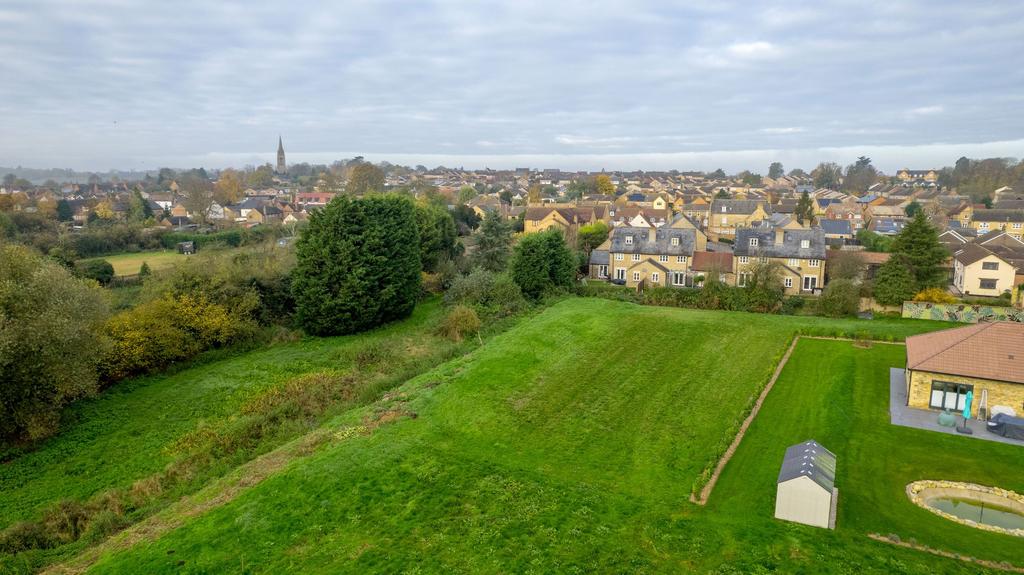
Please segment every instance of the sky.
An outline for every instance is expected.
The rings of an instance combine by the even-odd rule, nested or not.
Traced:
[[[1024,13],[1019,0],[743,2],[547,1],[516,0],[212,2],[204,0],[1,0],[0,19],[0,165],[88,170],[242,166],[274,161],[278,136],[283,136],[289,162],[325,163],[357,155],[409,165],[508,168],[738,170],[765,172],[770,161],[810,170],[820,161],[850,162],[867,154],[881,170],[949,166],[959,157],[1024,156]]]

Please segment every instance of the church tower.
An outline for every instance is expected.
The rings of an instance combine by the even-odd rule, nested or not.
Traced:
[[[281,138],[279,135],[279,146],[277,152],[277,159],[276,172],[279,174],[286,174],[286,168],[285,153],[283,147],[283,143]]]

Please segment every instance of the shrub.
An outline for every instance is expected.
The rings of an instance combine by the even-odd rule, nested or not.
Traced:
[[[104,286],[109,285],[115,276],[114,269],[111,263],[105,260],[86,260],[79,262],[76,266],[76,274],[80,277],[95,280]]]
[[[899,305],[914,295],[914,279],[910,271],[900,257],[894,255],[880,267],[874,281],[873,290],[876,301],[883,305]]]
[[[439,330],[440,334],[454,341],[461,341],[464,336],[479,332],[481,325],[481,321],[475,310],[469,307],[461,305],[457,305],[451,309],[442,322]]]
[[[146,278],[150,276],[152,272],[148,263],[144,261],[141,265],[138,274],[139,278]]]
[[[0,244],[0,383],[0,439],[35,440],[48,436],[56,430],[62,408],[73,400],[93,394],[97,388],[97,363],[107,344],[100,327],[108,312],[103,293],[98,286],[74,277],[61,265],[24,247]]]
[[[571,288],[575,278],[576,266],[572,252],[567,248],[560,232],[554,229],[543,232],[528,234],[523,237],[515,247],[510,267],[512,279],[518,284],[524,295],[532,299],[537,299],[546,292],[554,290]]]
[[[819,313],[826,316],[837,317],[856,314],[859,310],[860,295],[858,287],[852,279],[834,279],[825,288],[817,303]]]
[[[208,349],[224,346],[252,336],[254,325],[250,320],[234,315],[224,306],[211,302],[203,297],[168,295],[160,299],[144,303],[132,309],[119,313],[108,320],[105,330],[112,342],[112,348],[104,359],[101,368],[107,380],[115,380],[165,367],[175,362],[193,357]]]
[[[514,314],[526,307],[526,302],[518,285],[506,274],[496,274],[481,268],[476,268],[467,275],[458,277],[447,291],[444,300],[446,304],[471,306],[486,316],[499,317]]]
[[[927,302],[945,304],[957,303],[957,298],[946,291],[942,289],[933,287],[921,291],[915,294],[912,301],[919,302]]]
[[[314,335],[329,335],[358,332],[410,315],[419,296],[421,263],[419,249],[410,249],[419,245],[419,233],[414,206],[408,198],[397,196],[373,196],[354,200],[341,195],[322,209],[314,211],[297,244],[298,261],[292,279],[292,290],[296,303],[296,319],[303,328]]]
[[[780,313],[788,315],[794,315],[804,307],[805,303],[805,298],[798,296],[791,296],[784,298],[780,309]]]

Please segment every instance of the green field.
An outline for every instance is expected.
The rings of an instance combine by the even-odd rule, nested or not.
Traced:
[[[151,542],[104,552],[94,573],[251,572],[356,573],[379,572],[696,572],[977,573],[978,567],[868,540],[865,533],[876,531],[997,560],[1024,561],[1024,553],[1004,538],[946,525],[923,510],[906,509],[902,488],[908,479],[931,474],[985,482],[1021,465],[1020,448],[887,427],[885,397],[889,366],[903,363],[902,347],[878,345],[863,351],[846,342],[802,341],[705,509],[687,502],[694,481],[719,454],[795,332],[862,333],[899,338],[937,325],[910,321],[859,322],[643,307],[604,300],[566,300],[489,341],[485,346],[410,381],[385,402],[341,414],[329,423],[336,439],[259,484],[203,514],[170,516],[185,523]],[[779,455],[786,445],[814,436],[839,453],[842,475],[839,528],[835,533],[773,521],[770,517]],[[390,425],[366,428],[374,413],[405,413]],[[959,454],[944,464],[934,453],[946,447]],[[950,533],[961,542],[946,545]]]
[[[83,500],[106,489],[128,487],[135,481],[160,470],[172,461],[171,444],[203,422],[212,422],[235,413],[239,405],[259,392],[298,375],[324,370],[344,371],[352,369],[360,351],[378,345],[408,352],[411,348],[417,362],[393,361],[405,374],[410,369],[423,371],[446,360],[461,347],[432,333],[442,310],[438,300],[421,304],[410,319],[366,334],[331,338],[310,338],[216,360],[216,356],[187,369],[174,373],[137,378],[118,384],[92,400],[75,403],[60,434],[33,451],[0,466],[0,528],[34,516],[42,509],[62,499]],[[374,400],[381,390],[371,388],[362,400]]]
[[[143,262],[147,263],[153,272],[170,268],[190,257],[174,251],[165,250],[159,251],[124,253],[89,259],[107,260],[113,267],[116,276],[129,276],[138,274]]]

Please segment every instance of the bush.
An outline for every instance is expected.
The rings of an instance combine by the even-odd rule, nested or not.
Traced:
[[[834,279],[825,288],[817,303],[818,312],[822,315],[836,317],[855,315],[859,310],[860,295],[859,288],[852,279]]]
[[[109,285],[115,276],[114,269],[111,263],[105,260],[86,260],[79,262],[76,266],[76,274],[80,277],[95,280],[104,286]]]
[[[798,296],[789,296],[784,299],[781,306],[780,311],[781,314],[794,315],[802,309],[806,302],[805,298]]]
[[[914,295],[914,279],[910,271],[900,257],[894,255],[878,269],[874,282],[873,289],[874,297],[879,304],[892,306],[899,305]]]
[[[298,261],[292,279],[292,290],[296,303],[296,319],[303,328],[314,335],[333,335],[362,331],[390,321],[408,316],[412,311],[420,293],[421,267],[419,247],[419,233],[414,206],[408,198],[399,196],[373,196],[354,200],[341,195],[322,209],[314,211],[297,244]]]
[[[97,389],[97,363],[107,344],[100,327],[108,312],[104,295],[98,286],[74,277],[61,265],[24,247],[0,244],[0,383],[0,440],[36,440],[51,435],[57,428],[62,408],[76,399],[93,394]]]
[[[957,298],[943,289],[933,287],[921,291],[915,294],[912,301],[919,302],[927,302],[945,304],[957,303]]]
[[[462,340],[464,336],[479,332],[481,325],[481,321],[475,310],[469,307],[461,305],[457,305],[451,309],[442,322],[439,331],[441,335],[457,342]]]
[[[515,247],[510,267],[512,279],[518,284],[524,295],[532,299],[537,299],[546,292],[554,290],[571,288],[575,279],[576,265],[572,252],[566,247],[564,239],[559,231],[553,229],[543,232],[528,234],[522,238]]]
[[[203,297],[167,295],[160,299],[144,303],[116,315],[108,320],[105,330],[112,343],[112,348],[103,360],[101,368],[105,378],[112,381],[166,367],[172,363],[193,357],[206,350],[225,346],[252,336],[255,325],[250,320],[231,313],[226,307],[209,301]]]
[[[447,305],[458,305],[471,306],[485,316],[494,317],[508,316],[518,312],[525,308],[527,304],[518,285],[506,274],[496,274],[480,268],[476,268],[466,276],[461,276],[456,279],[446,293],[444,300]]]

